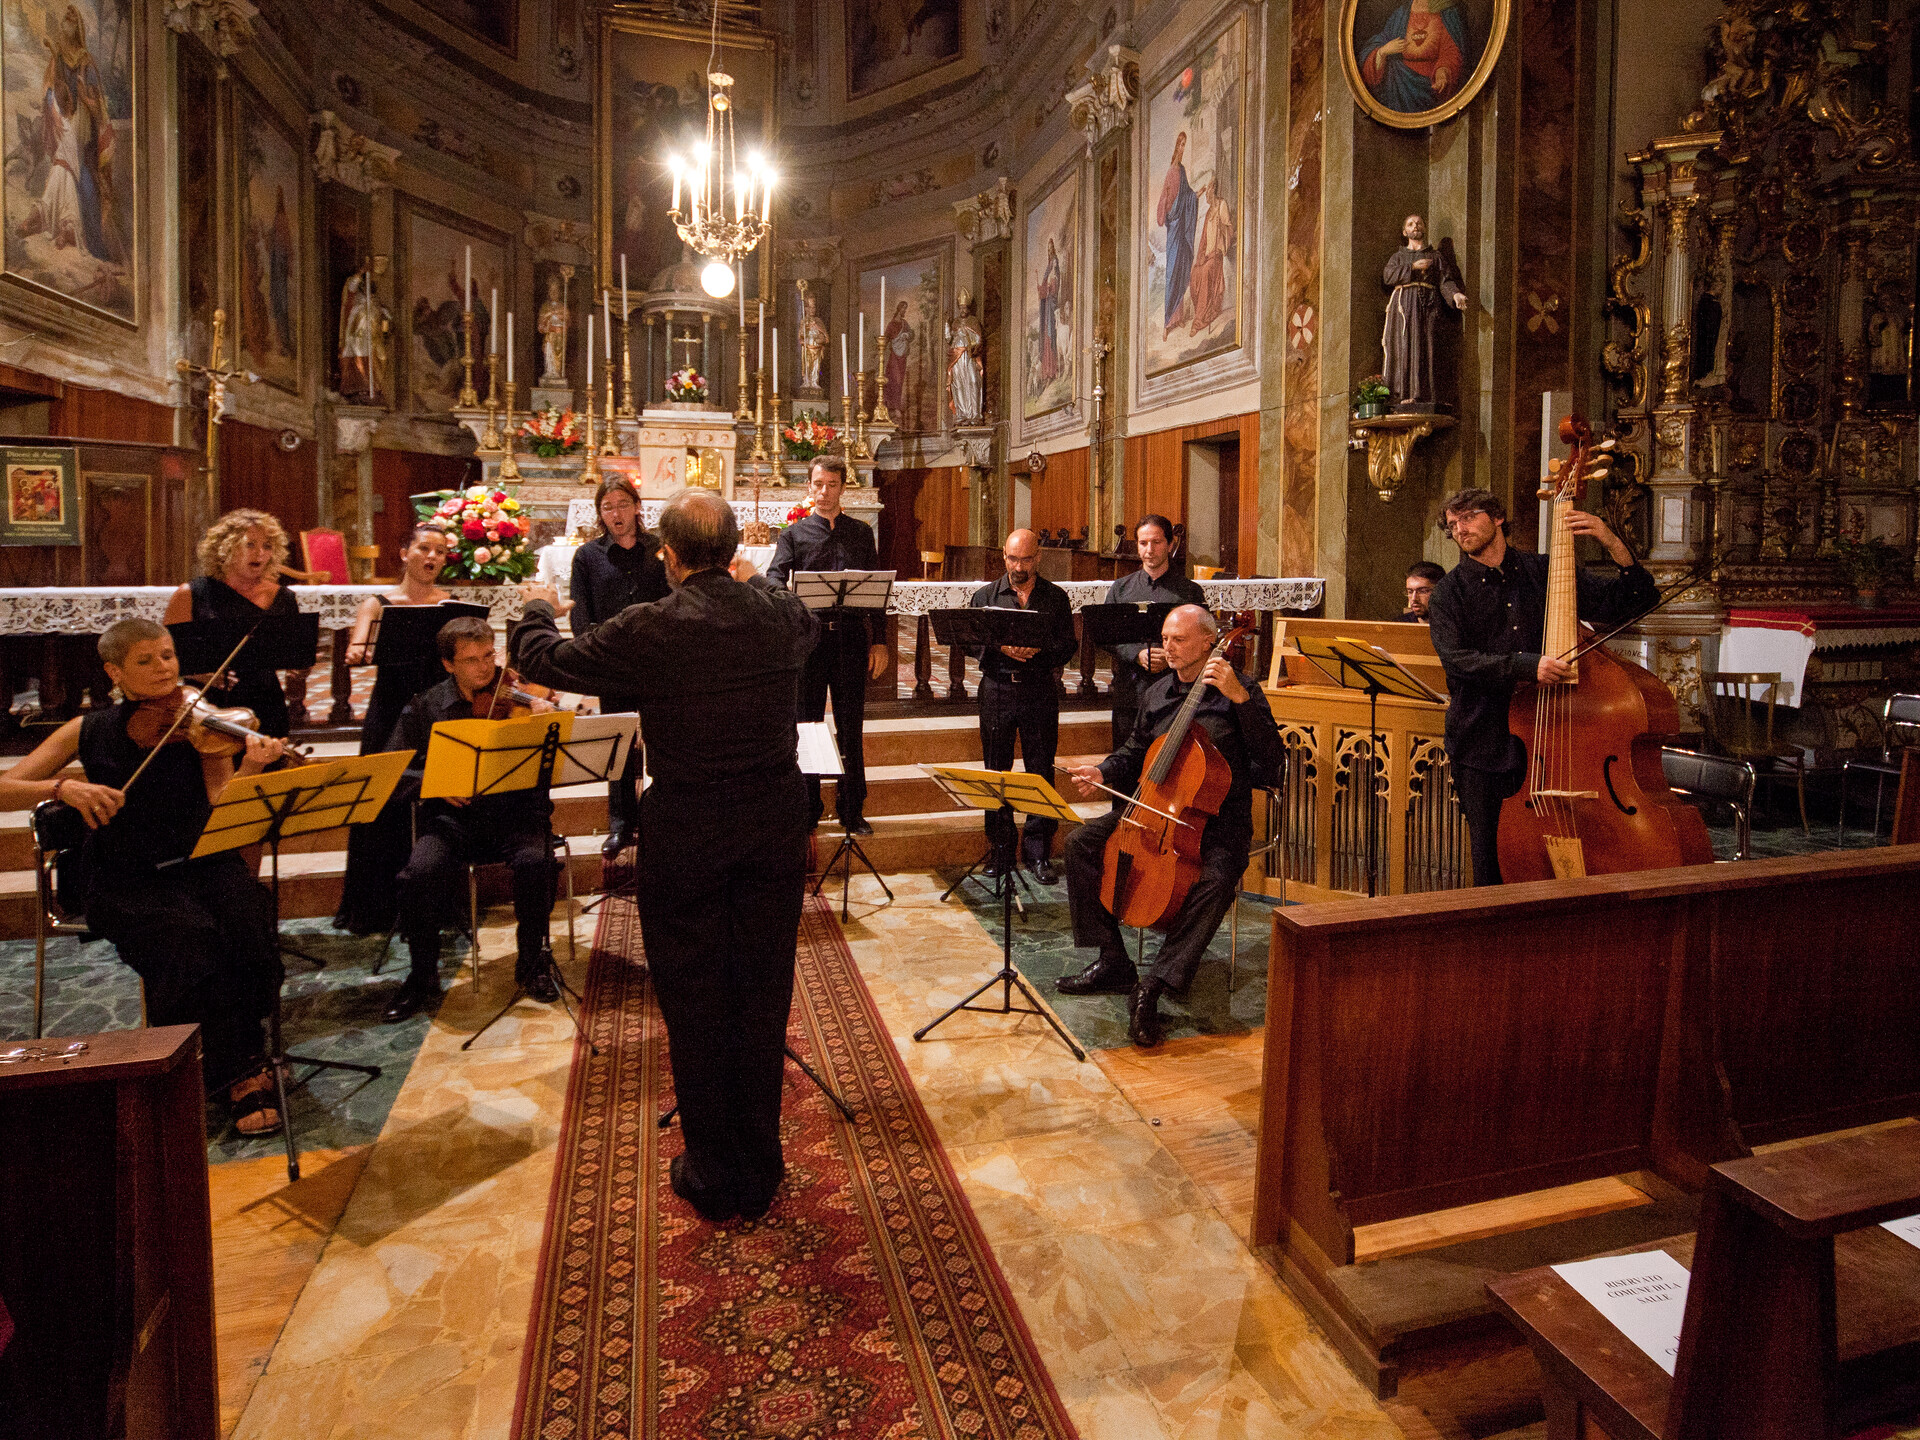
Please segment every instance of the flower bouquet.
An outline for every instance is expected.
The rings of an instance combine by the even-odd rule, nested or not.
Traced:
[[[421,521],[444,528],[450,543],[449,558],[441,576],[444,580],[477,583],[498,583],[521,580],[534,573],[539,560],[530,543],[531,524],[517,501],[502,491],[476,485],[463,490],[434,492],[419,499],[415,508]]]
[[[784,530],[813,513],[814,501],[809,497],[792,506],[782,523],[770,527],[775,530]]]
[[[838,432],[831,426],[823,423],[811,415],[803,415],[781,430],[785,452],[791,460],[809,461],[826,452],[836,439]]]
[[[544,411],[531,414],[517,432],[537,456],[550,459],[571,454],[579,449],[584,438],[580,419],[572,408],[560,411],[550,406]]]
[[[705,403],[709,395],[709,385],[707,379],[691,366],[670,373],[665,384],[670,400],[683,403]]]

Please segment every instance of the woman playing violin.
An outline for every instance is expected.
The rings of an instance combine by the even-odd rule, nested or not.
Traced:
[[[259,510],[238,509],[221,516],[205,533],[196,551],[204,574],[175,589],[163,618],[168,625],[192,621],[235,620],[250,624],[267,615],[291,617],[299,611],[292,592],[278,582],[279,568],[289,557],[288,535],[275,518]],[[207,700],[219,706],[244,706],[257,716],[262,733],[282,738],[290,734],[291,719],[277,672],[250,667],[243,659],[222,677],[208,677]]]
[[[171,637],[163,625],[133,617],[116,622],[97,642],[101,661],[124,700],[67,722],[0,780],[0,806],[21,810],[51,798],[73,806],[90,827],[82,856],[84,907],[90,929],[109,940],[144,983],[149,1021],[156,1025],[198,1023],[202,1029],[206,1078],[227,1087],[236,1130],[249,1136],[271,1133],[282,1124],[265,1060],[261,1023],[272,1010],[282,976],[270,894],[233,851],[197,860],[187,859],[211,813],[211,801],[235,775],[258,774],[285,754],[285,742],[255,733],[231,740],[224,755],[201,750],[185,719],[156,753],[135,742],[164,733],[179,703],[180,675]],[[87,778],[78,781],[62,774],[77,757]]]

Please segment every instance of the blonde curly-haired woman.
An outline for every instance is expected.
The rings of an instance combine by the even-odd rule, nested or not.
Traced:
[[[273,516],[256,509],[236,509],[220,517],[200,540],[197,553],[203,574],[175,590],[163,618],[168,625],[192,621],[227,620],[251,624],[265,614],[290,617],[299,612],[293,593],[279,582],[279,568],[287,559],[290,547],[285,530]],[[244,652],[227,673],[225,686],[207,685],[207,700],[221,707],[242,706],[254,712],[264,735],[283,738],[290,734],[290,712],[276,671],[248,666]]]

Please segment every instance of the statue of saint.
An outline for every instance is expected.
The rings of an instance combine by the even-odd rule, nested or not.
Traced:
[[[1431,408],[1435,403],[1435,341],[1443,304],[1464,312],[1469,302],[1456,274],[1441,251],[1427,247],[1423,217],[1410,214],[1403,223],[1404,246],[1393,253],[1384,267],[1383,284],[1390,291],[1382,337],[1383,375],[1399,409]]]
[[[949,403],[955,424],[970,425],[981,423],[983,403],[982,331],[972,315],[972,295],[963,289],[958,296],[958,315],[946,327],[949,358]]]
[[[537,326],[542,347],[543,371],[539,381],[540,386],[562,386],[566,384],[565,370],[569,316],[563,293],[563,276],[557,272],[549,274],[547,281],[547,297],[537,313]]]
[[[823,380],[829,337],[828,329],[819,316],[817,296],[811,291],[805,279],[797,281],[802,298],[802,316],[798,330],[800,361],[800,394],[824,393]]]
[[[389,315],[372,290],[370,272],[361,270],[350,277],[343,288],[340,307],[340,337],[338,347],[338,390],[345,400],[366,403],[377,402],[379,388],[377,358],[384,349],[382,342]]]

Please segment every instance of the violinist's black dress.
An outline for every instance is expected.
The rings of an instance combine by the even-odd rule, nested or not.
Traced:
[[[271,896],[234,851],[193,861],[189,856],[211,812],[200,756],[188,743],[169,743],[128,789],[129,779],[146,754],[127,737],[127,720],[137,706],[127,701],[111,709],[91,712],[82,719],[77,753],[89,781],[126,790],[126,803],[109,823],[89,833],[83,852],[86,918],[90,929],[113,943],[122,959],[143,979],[150,1025],[197,1023],[202,1027],[206,1078],[211,1086],[241,1078],[264,1053],[261,1024],[273,1008],[283,972],[275,937]]]
[[[277,671],[248,667],[245,650],[229,669],[240,682],[230,689],[207,689],[207,701],[222,708],[245,707],[256,715],[262,735],[284,739],[290,732],[292,722]],[[289,587],[281,585],[272,603],[262,608],[215,576],[199,576],[189,582],[193,621],[236,621],[249,625],[266,615],[289,618],[298,614],[298,603]]]

